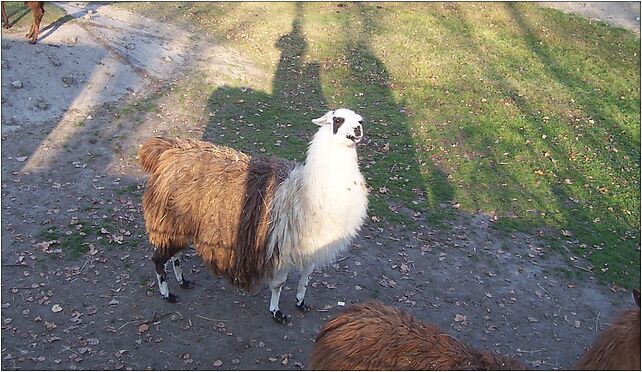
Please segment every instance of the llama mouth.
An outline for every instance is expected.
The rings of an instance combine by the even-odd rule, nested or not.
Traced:
[[[345,137],[351,140],[355,143],[357,143],[361,141],[362,137],[363,136],[356,137],[352,135],[348,135]]]

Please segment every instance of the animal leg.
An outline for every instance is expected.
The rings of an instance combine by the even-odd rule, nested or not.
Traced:
[[[3,2],[1,2],[1,7],[2,23],[2,27],[6,29],[8,29],[12,26],[10,26],[8,18],[6,14],[5,7],[5,3]]]
[[[282,286],[286,280],[289,270],[283,269],[276,272],[273,276],[269,283],[271,291],[270,311],[272,314],[275,321],[280,324],[284,324],[288,321],[288,316],[282,312],[279,308],[279,302]]]
[[[309,277],[312,272],[314,268],[314,264],[311,263],[304,267],[301,273],[301,277],[298,286],[296,297],[296,305],[299,310],[303,312],[307,312],[310,311],[310,306],[306,305],[304,299],[308,283],[309,283]]]
[[[152,256],[152,260],[155,264],[155,266],[159,288],[162,297],[172,303],[176,302],[176,296],[170,293],[169,290],[166,276],[165,264],[172,256],[166,253],[161,253],[161,250],[156,250]]]
[[[40,24],[45,12],[44,7],[42,2],[34,2],[28,5],[31,9],[33,14],[34,20],[30,33],[27,35],[30,39],[30,44],[35,44],[37,39],[39,35],[39,30]]]
[[[179,283],[182,288],[189,288],[190,286],[190,282],[184,278],[183,269],[182,271],[181,261],[180,257],[176,257],[180,255],[181,254],[179,252],[178,254],[174,256],[170,259],[172,263],[173,269],[176,279]]]

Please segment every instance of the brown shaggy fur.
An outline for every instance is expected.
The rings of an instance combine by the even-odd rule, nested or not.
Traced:
[[[612,323],[608,329],[601,333],[588,351],[581,358],[574,368],[576,370],[641,370],[641,336],[640,329],[641,325],[640,318],[640,294],[639,290],[634,290],[634,296],[637,307],[624,312]]]
[[[172,140],[161,138],[154,138],[147,141],[140,150],[139,157],[144,170],[150,173],[143,199],[143,212],[149,240],[154,247],[168,257],[185,248],[192,242],[197,252],[216,274],[223,274],[237,287],[248,290],[272,272],[272,259],[266,261],[266,247],[270,226],[269,218],[272,199],[276,188],[287,177],[294,164],[281,159],[269,157],[251,157],[230,148],[196,140]]]
[[[525,365],[514,359],[505,356],[477,350],[460,342],[433,325],[423,323],[401,310],[378,303],[371,302],[350,307],[324,325],[317,336],[311,359],[311,367],[315,370],[524,370],[528,369]]]

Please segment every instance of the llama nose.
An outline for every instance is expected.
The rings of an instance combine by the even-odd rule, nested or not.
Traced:
[[[357,128],[356,126],[354,130],[355,136],[356,137],[361,137],[362,135],[362,133],[361,126],[357,126]]]

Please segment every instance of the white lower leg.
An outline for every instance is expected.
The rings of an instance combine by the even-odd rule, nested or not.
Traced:
[[[296,297],[296,305],[299,306],[303,305],[305,295],[309,281],[309,277],[312,272],[314,268],[314,264],[310,264],[303,269],[301,273],[301,277],[298,286]]]
[[[170,259],[172,264],[173,269],[176,280],[182,285],[184,284],[184,279],[183,272],[180,259],[179,254],[177,254]]]
[[[157,273],[157,279],[159,287],[160,292],[163,298],[169,298],[169,291],[167,281],[162,278],[160,274]]]
[[[283,270],[275,272],[269,284],[271,291],[270,310],[272,314],[276,314],[279,310],[279,303],[282,286],[286,280],[288,274],[288,270]]]
[[[279,308],[279,303],[281,290],[281,286],[280,286],[276,288],[271,288],[271,292],[272,292],[271,296],[270,305],[270,310],[273,314],[280,309]]]

